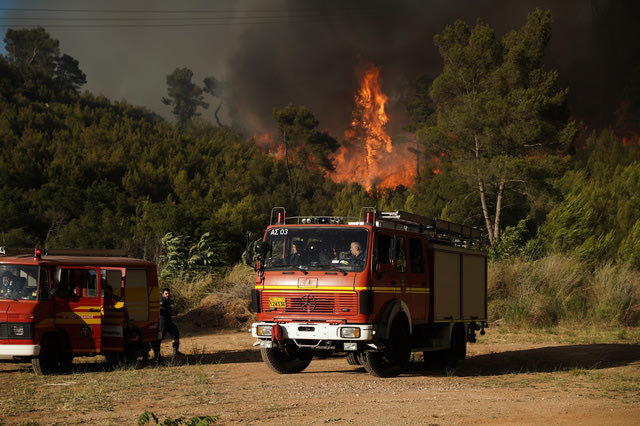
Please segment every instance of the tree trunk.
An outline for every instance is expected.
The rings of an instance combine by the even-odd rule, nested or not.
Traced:
[[[222,124],[219,118],[218,114],[220,109],[221,109],[222,103],[223,102],[221,102],[214,112],[214,116],[216,120],[218,127],[222,127]]]
[[[504,193],[505,179],[503,176],[500,180],[500,184],[498,188],[498,193],[496,196],[496,205],[495,220],[493,226],[493,239],[494,243],[500,241],[500,214],[502,210],[502,201]]]
[[[294,178],[292,168],[289,160],[288,149],[288,145],[286,131],[286,127],[282,131],[283,142],[284,146],[284,154],[285,164],[287,172],[287,176],[290,190],[290,201],[294,207],[296,203],[297,193],[297,182],[294,182]]]
[[[475,138],[475,154],[476,174],[480,196],[481,203],[490,245],[493,245],[495,241],[493,229],[486,201],[485,187],[480,168],[480,164],[479,143],[477,136]]]
[[[505,185],[505,179],[503,176],[500,180],[499,187],[497,195],[494,225],[493,237],[494,241],[491,243],[492,245],[499,240],[500,236],[500,225],[501,211],[501,207]]]

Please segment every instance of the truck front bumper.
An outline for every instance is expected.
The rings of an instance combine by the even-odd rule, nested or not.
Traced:
[[[350,350],[357,350],[359,344],[370,344],[373,340],[375,333],[373,324],[348,324],[304,323],[295,322],[287,323],[280,323],[261,322],[252,324],[251,332],[253,337],[257,337],[259,341],[255,343],[263,347],[272,347],[274,338],[272,335],[272,329],[274,325],[279,325],[282,334],[281,338],[293,340],[298,346],[322,349]]]
[[[40,352],[40,345],[9,344],[0,344],[0,360],[13,360],[14,358],[27,357],[31,357],[38,356]]]

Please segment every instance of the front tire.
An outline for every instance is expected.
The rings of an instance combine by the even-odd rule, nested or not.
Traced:
[[[31,359],[32,367],[36,375],[47,375],[56,373],[61,370],[63,358],[62,347],[59,339],[54,336],[48,336],[43,338],[41,342],[40,354],[38,356]]]
[[[409,338],[409,333],[405,324],[400,322],[394,321],[390,333],[390,337],[384,350],[364,353],[363,364],[367,372],[374,376],[384,378],[397,376],[405,369],[409,362],[411,354],[411,348]]]
[[[293,374],[298,373],[307,368],[313,358],[313,354],[309,351],[303,350],[299,348],[292,342],[285,342],[278,347],[266,348],[261,348],[261,355],[265,364],[274,371],[280,374]]]

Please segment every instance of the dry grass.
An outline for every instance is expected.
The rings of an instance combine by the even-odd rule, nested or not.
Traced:
[[[547,327],[567,323],[577,325],[594,324],[606,326],[619,325],[637,325],[640,321],[640,272],[623,265],[604,264],[592,271],[587,265],[572,257],[558,254],[533,261],[518,258],[500,262],[490,262],[488,292],[490,321],[524,327]]]
[[[254,287],[255,272],[252,268],[239,264],[232,268],[225,277],[221,277],[210,275],[199,276],[191,280],[180,279],[173,282],[171,288],[177,303],[185,307],[187,312],[176,320],[181,324],[181,330],[221,328],[239,328],[247,326],[254,320],[255,316],[250,310],[250,290]]]

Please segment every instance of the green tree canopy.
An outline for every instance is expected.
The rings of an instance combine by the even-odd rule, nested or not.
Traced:
[[[538,230],[537,245],[541,250],[540,256],[549,253],[573,253],[591,265],[608,261],[629,261],[633,267],[640,269],[640,256],[636,249],[640,244],[640,196],[640,147],[637,143],[626,146],[610,129],[598,135],[594,134],[588,138],[579,155],[574,158],[574,169],[566,173],[557,183],[563,194],[563,200],[554,207]]]
[[[36,69],[48,76],[52,76],[56,65],[56,59],[59,55],[59,41],[51,38],[49,34],[41,26],[34,29],[24,29],[18,30],[8,29],[4,39],[9,63],[15,66],[24,66]]]
[[[203,89],[192,82],[193,72],[187,68],[176,68],[171,74],[167,75],[168,97],[163,97],[162,102],[166,105],[172,106],[172,112],[176,118],[177,122],[179,128],[184,128],[187,122],[195,116],[200,115],[197,111],[198,107],[208,108],[208,104],[203,99]]]
[[[479,21],[473,28],[461,21],[446,27],[442,33],[435,36],[435,43],[444,61],[443,71],[433,82],[429,96],[436,106],[435,124],[426,124],[419,133],[428,155],[444,154],[454,159],[457,169],[471,180],[479,196],[480,205],[490,243],[494,243],[500,239],[501,216],[506,189],[520,187],[523,194],[528,180],[529,162],[563,147],[573,136],[573,126],[568,125],[567,89],[557,89],[557,72],[544,70],[543,54],[551,38],[551,13],[537,10],[528,15],[527,22],[521,29],[512,31],[499,40],[489,26]]]
[[[289,186],[289,201],[295,209],[301,179],[308,170],[330,171],[334,168],[329,155],[339,148],[338,142],[326,132],[320,131],[318,127],[319,123],[313,114],[305,107],[297,107],[292,104],[288,105],[280,110],[274,108],[273,117],[277,124],[279,136],[282,143],[284,158]]]
[[[77,91],[87,82],[85,74],[80,70],[78,61],[69,55],[63,54],[62,56],[56,59],[56,66],[54,72],[54,81],[56,81],[61,89]]]

